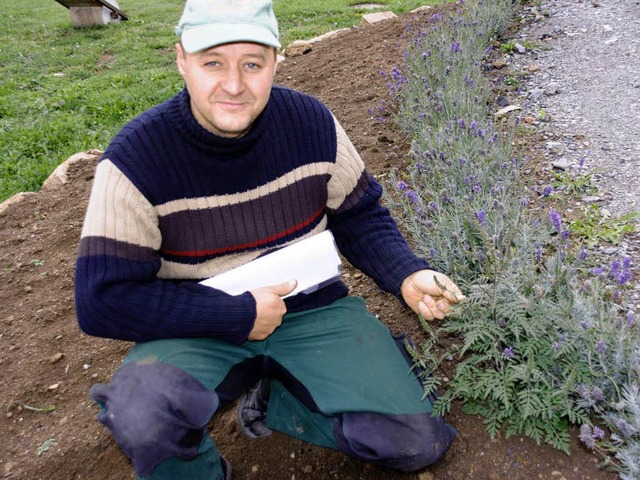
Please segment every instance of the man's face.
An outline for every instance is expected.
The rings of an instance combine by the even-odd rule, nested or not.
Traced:
[[[274,47],[253,43],[242,42],[220,45],[200,52],[188,53],[183,50],[180,44],[176,45],[178,67],[191,97],[191,108],[195,118],[202,127],[215,134],[224,137],[239,137],[247,133],[254,121],[264,109],[269,99],[277,64]]]

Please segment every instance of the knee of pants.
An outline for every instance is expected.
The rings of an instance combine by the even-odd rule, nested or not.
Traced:
[[[427,413],[407,415],[385,415],[373,413],[345,413],[336,418],[334,425],[334,436],[339,449],[350,455],[383,466],[404,471],[416,471],[434,463],[444,456],[451,445],[457,433],[455,429],[447,424],[441,417],[434,417]]]
[[[90,393],[92,398],[102,406],[97,419],[110,429],[115,440],[131,459],[139,476],[149,476],[160,463],[172,457],[187,459],[195,457],[203,440],[208,422],[218,407],[219,401],[215,392],[209,390],[197,379],[183,370],[172,365],[162,363],[140,364],[134,362],[121,367],[116,373],[109,385],[99,384],[93,386]]]

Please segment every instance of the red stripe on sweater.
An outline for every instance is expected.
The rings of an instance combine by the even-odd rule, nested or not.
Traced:
[[[268,237],[256,241],[215,249],[196,251],[178,251],[161,249],[162,253],[168,255],[190,257],[195,257],[216,255],[229,253],[231,252],[255,248],[266,244],[296,232],[304,228],[309,225],[321,215],[323,214],[325,207],[323,206],[309,218],[302,222],[288,229]]]

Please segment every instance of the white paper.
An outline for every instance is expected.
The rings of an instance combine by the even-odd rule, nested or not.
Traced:
[[[319,234],[314,235],[271,253],[258,258],[246,264],[200,282],[201,284],[218,289],[230,294],[235,295],[258,288],[282,283],[292,280],[297,280],[298,284],[295,290],[283,298],[289,297],[301,293],[309,293],[339,279],[341,274],[341,262],[332,233],[327,230]]]

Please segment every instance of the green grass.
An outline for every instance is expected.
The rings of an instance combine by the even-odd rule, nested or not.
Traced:
[[[98,27],[79,29],[73,28],[68,10],[53,0],[26,2],[22,0],[3,0],[3,14],[0,18],[0,202],[18,191],[36,191],[54,168],[75,153],[93,148],[104,149],[123,124],[151,106],[164,100],[183,87],[174,64],[174,46],[176,39],[173,29],[183,9],[183,0],[120,0],[119,5],[130,17],[129,21]],[[346,0],[311,1],[307,0],[276,0],[274,6],[280,22],[282,42],[284,46],[294,40],[310,38],[326,32],[359,24],[362,14],[370,11],[350,6],[358,2]],[[441,0],[380,0],[381,9],[401,14],[426,3],[437,4]]]

